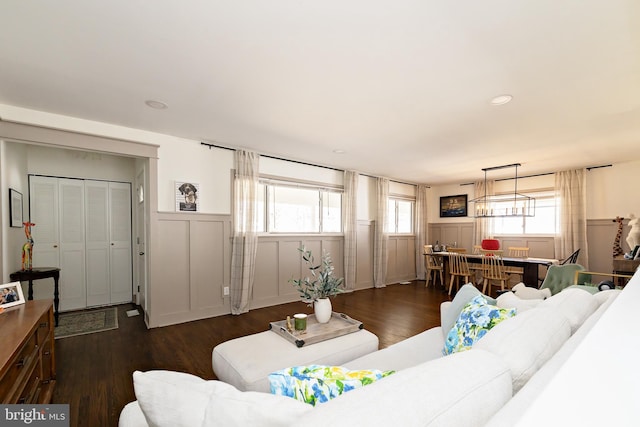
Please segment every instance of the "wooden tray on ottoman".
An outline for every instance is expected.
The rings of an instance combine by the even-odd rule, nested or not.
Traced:
[[[309,345],[358,331],[364,328],[362,322],[353,319],[342,313],[332,312],[332,316],[329,322],[323,324],[318,323],[314,314],[307,315],[307,329],[303,332],[294,331],[290,332],[287,329],[286,320],[271,322],[269,328],[276,333],[293,343],[299,348],[306,344]],[[291,317],[291,324],[295,320]]]

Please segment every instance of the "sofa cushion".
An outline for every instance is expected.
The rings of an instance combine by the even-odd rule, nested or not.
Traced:
[[[231,385],[218,381],[207,381],[190,374],[168,371],[152,371],[144,372],[136,371],[133,375],[134,388],[136,397],[149,426],[192,427],[207,425],[242,426],[252,425],[269,426],[284,426],[289,424],[291,420],[304,415],[311,407],[294,399],[258,392],[241,392]]]
[[[577,288],[570,289],[566,289],[551,297],[545,300],[541,303],[540,307],[556,307],[568,320],[571,327],[571,333],[573,334],[593,312],[597,309],[601,301],[588,292]]]
[[[506,292],[498,296],[496,305],[501,308],[516,308],[517,314],[533,308],[539,305],[543,300],[541,299],[525,299],[521,298],[513,292]]]
[[[444,426],[448,427],[482,425],[512,397],[510,370],[503,361],[488,352],[472,350],[431,361],[400,371],[369,386],[354,390],[324,404],[317,406],[296,421],[295,425],[309,427],[344,426],[398,426],[407,427]]]
[[[313,406],[319,403],[323,403],[344,393],[367,385],[394,373],[394,371],[366,370],[349,370],[341,366],[311,365],[307,366],[296,366],[275,372],[269,375],[269,379],[271,387],[271,393],[293,398]]]
[[[515,316],[516,312],[515,308],[504,309],[493,305],[488,304],[486,299],[480,295],[472,299],[462,310],[455,324],[448,333],[443,351],[445,355],[461,351],[469,350],[475,342],[479,340],[492,328],[507,318]]]
[[[450,305],[448,305],[446,310],[441,310],[441,325],[444,339],[456,322],[462,310],[469,301],[478,296],[483,296],[490,304],[495,305],[496,300],[483,294],[471,283],[467,283],[461,287],[455,295]]]
[[[517,296],[522,299],[543,300],[552,296],[551,290],[547,288],[543,289],[538,289],[533,287],[527,286],[522,282],[520,282],[512,287],[512,292]]]
[[[341,365],[350,369],[369,369],[373,367],[382,370],[393,370],[397,371],[412,367],[430,360],[442,357],[442,350],[444,343],[444,339],[440,327],[435,327],[400,341],[388,347],[368,354]]]
[[[518,391],[558,350],[571,336],[571,330],[568,320],[554,308],[537,308],[520,313],[513,318],[499,324],[485,335],[483,339],[476,343],[474,348],[488,351],[500,357],[509,365],[512,376],[514,394]]]

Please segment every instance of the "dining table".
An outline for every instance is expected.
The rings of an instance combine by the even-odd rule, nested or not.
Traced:
[[[555,259],[531,257],[502,257],[505,266],[518,267],[523,268],[522,281],[526,286],[539,288],[539,267],[543,266],[548,268],[551,265],[555,265],[559,264],[559,260]],[[445,283],[449,283],[450,278],[449,273],[449,257],[454,252],[434,252],[432,253],[426,253],[423,255],[436,257],[442,260]],[[484,255],[478,254],[464,254],[468,263],[473,263],[480,264]]]

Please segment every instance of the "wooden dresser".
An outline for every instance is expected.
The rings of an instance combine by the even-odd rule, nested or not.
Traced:
[[[4,404],[26,403],[37,404],[45,404],[51,402],[56,376],[54,348],[54,323],[53,304],[52,300],[33,300],[21,305],[9,308],[0,314],[0,401]]]

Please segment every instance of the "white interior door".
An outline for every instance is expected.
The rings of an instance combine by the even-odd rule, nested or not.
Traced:
[[[131,186],[127,183],[115,183],[111,182],[109,186],[110,256],[111,302],[113,304],[127,302],[131,302],[133,293],[132,284],[131,229]]]
[[[135,210],[136,224],[136,247],[138,255],[136,259],[136,289],[133,290],[137,292],[137,304],[140,305],[145,312],[147,311],[146,288],[147,269],[146,246],[145,194],[146,183],[145,176],[145,169],[143,168],[138,174],[136,178],[136,194]]]
[[[59,202],[60,270],[60,311],[79,309],[86,307],[85,246],[84,193],[84,181],[75,179],[58,179]]]
[[[60,263],[59,259],[58,194],[58,183],[56,178],[36,176],[30,176],[30,221],[36,224],[32,229],[32,235],[34,242],[32,255],[33,255],[33,267],[59,267]],[[46,279],[52,283],[39,283],[33,287],[35,299],[53,298],[53,280]],[[25,296],[27,295],[25,286]]]
[[[85,185],[86,213],[86,250],[87,306],[95,306],[109,304],[111,300],[109,259],[110,255],[109,223],[108,218],[108,183],[104,181],[98,181],[86,180]]]

